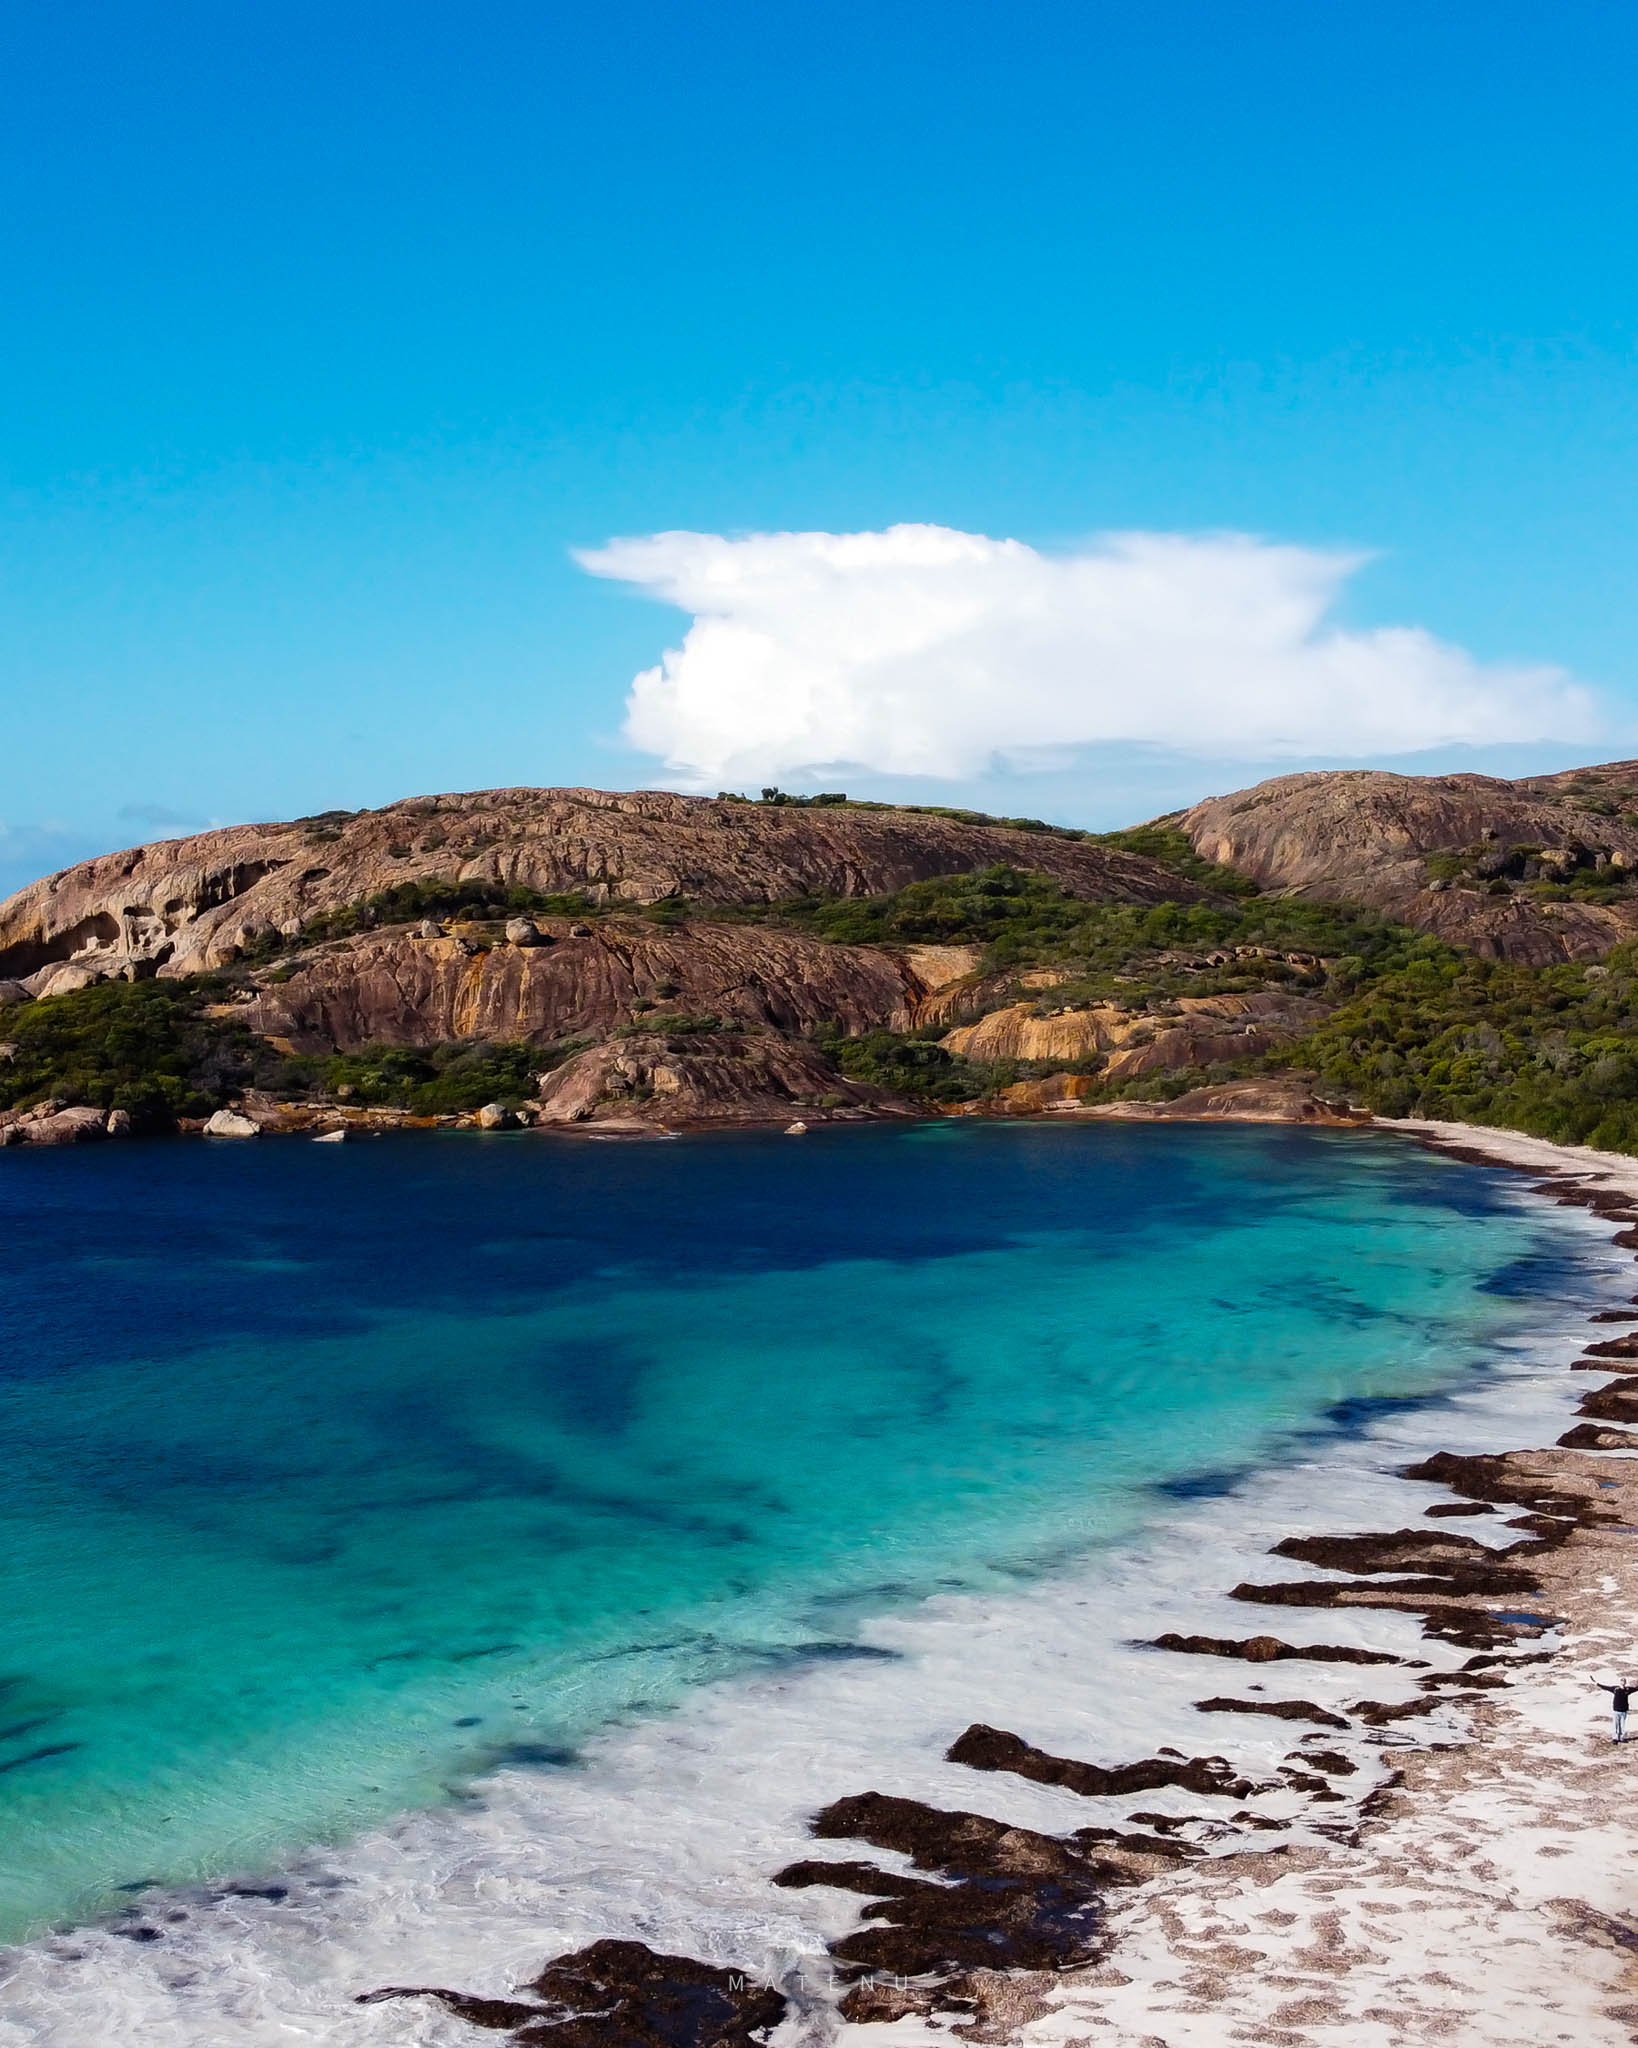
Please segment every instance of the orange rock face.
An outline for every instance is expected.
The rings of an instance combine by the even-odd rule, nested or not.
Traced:
[[[1293,1042],[1325,1014],[1324,1006],[1308,998],[1273,991],[1178,999],[1174,1016],[1137,1015],[1110,1005],[1095,1005],[1039,1017],[1033,1004],[1017,1004],[993,1011],[973,1025],[957,1028],[941,1041],[946,1050],[978,1062],[1002,1059],[1085,1061],[1102,1056],[1102,1073],[1109,1079],[1133,1078],[1152,1072],[1250,1057]]]

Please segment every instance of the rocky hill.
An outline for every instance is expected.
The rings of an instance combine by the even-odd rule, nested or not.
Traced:
[[[304,1091],[446,1104],[465,1086],[511,1093],[533,1064],[537,1121],[889,1113],[912,1105],[868,1076],[845,1075],[815,1039],[909,1034],[945,1014],[934,999],[979,977],[983,948],[909,934],[903,943],[851,943],[800,928],[779,906],[881,902],[934,879],[1027,869],[1063,903],[1142,907],[1205,901],[1212,891],[1174,866],[1067,831],[875,806],[697,799],[656,792],[513,790],[415,799],[378,811],[216,831],[108,855],[39,881],[0,906],[0,1001],[19,1005],[0,1085],[21,1111],[30,1092],[99,1090],[145,1117]],[[428,1049],[434,1066],[346,1069],[333,1064],[387,1048]],[[131,1073],[109,1050],[139,1011],[151,1029]],[[75,1034],[60,1004],[95,998],[109,1023]],[[185,993],[167,1008],[114,992],[176,983]]]
[[[1202,857],[1237,868],[1266,888],[1327,900],[1357,902],[1482,955],[1535,964],[1596,959],[1638,932],[1638,762],[1626,761],[1513,782],[1472,774],[1414,778],[1372,770],[1294,774],[1197,804],[1175,819]]]
[[[212,832],[81,863],[0,903],[0,1144],[62,1142],[179,1124],[245,1131],[418,1121],[642,1126],[948,1112],[1006,1114],[1184,1113],[1345,1118],[1350,1107],[1481,1122],[1638,1151],[1638,943],[1638,763],[1525,780],[1342,773],[1287,776],[1103,838],[1016,821],[860,804],[528,789],[416,799],[374,811]]]
[[[440,879],[518,887],[547,896],[581,894],[592,905],[647,905],[675,897],[700,906],[767,903],[805,896],[879,896],[921,879],[1020,861],[1088,900],[1158,901],[1177,892],[1178,882],[1151,861],[1089,843],[1079,835],[1014,829],[903,809],[760,804],[649,792],[614,794],[587,789],[513,789],[411,799],[377,810],[218,830],[102,856],[38,881],[0,905],[0,977],[23,981],[33,995],[58,993],[98,976],[154,973],[173,976],[229,965],[270,935],[295,936],[321,915],[404,883]]]

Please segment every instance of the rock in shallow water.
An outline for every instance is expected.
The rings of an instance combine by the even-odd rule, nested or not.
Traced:
[[[954,1882],[932,1882],[889,1875],[864,1864],[798,1863],[778,1873],[773,1882],[788,1887],[827,1885],[874,1895],[864,1917],[873,1923],[830,1944],[830,1952],[847,1976],[881,1971],[897,1977],[948,1977],[972,1969],[1060,1969],[1097,1960],[1105,1950],[1099,1904],[1104,1887],[1133,1881],[1127,1869],[1078,1844],[969,1812],[937,1809],[915,1800],[870,1792],[834,1802],[815,1818],[812,1833],[823,1839],[854,1839],[906,1854],[919,1869],[939,1871]]]
[[[1294,1646],[1270,1635],[1257,1635],[1244,1639],[1225,1639],[1194,1635],[1185,1636],[1172,1632],[1156,1638],[1151,1647],[1181,1653],[1230,1657],[1258,1663],[1289,1659],[1366,1664],[1391,1664],[1401,1661],[1391,1653],[1372,1651],[1355,1646],[1325,1644]]]
[[[96,1107],[85,1105],[58,1110],[40,1117],[23,1119],[19,1125],[29,1143],[43,1145],[74,1144],[101,1140],[108,1135],[105,1112]]]
[[[1057,1786],[1087,1797],[1119,1796],[1173,1785],[1200,1794],[1244,1799],[1260,1789],[1250,1781],[1236,1776],[1222,1757],[1185,1758],[1151,1757],[1123,1766],[1104,1767],[1078,1760],[1057,1757],[1030,1746],[1013,1733],[974,1723],[946,1752],[947,1760],[980,1770],[1010,1772],[1032,1781]]]
[[[694,1959],[657,1953],[640,1942],[605,1939],[548,1964],[530,1986],[540,2002],[480,1997],[435,1987],[391,1986],[359,1996],[359,2004],[418,1997],[436,1998],[450,2013],[476,2026],[508,2033],[516,2048],[552,2043],[554,2048],[752,2048],[783,2018],[787,2002],[781,1994],[737,1971],[719,1968]]]
[[[260,1135],[259,1126],[249,1117],[228,1109],[219,1109],[204,1124],[204,1134],[217,1137],[254,1138]]]

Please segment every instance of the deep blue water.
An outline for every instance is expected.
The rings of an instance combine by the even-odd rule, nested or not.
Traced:
[[[936,1589],[1012,1582],[1053,1568],[1276,1455],[1302,1431],[1356,1429],[1383,1405],[1437,1394],[1569,1284],[1576,1250],[1567,1222],[1518,1203],[1510,1177],[1441,1160],[1389,1139],[1296,1130],[957,1124],[629,1143],[437,1133],[343,1144],[158,1142],[1,1158],[0,1557],[7,1588],[0,1676],[0,1936],[107,1907],[129,1885],[254,1869],[405,1807],[442,1800],[496,1761],[551,1762],[611,1716],[663,1708],[699,1681],[789,1658],[853,1654],[859,1617]]]

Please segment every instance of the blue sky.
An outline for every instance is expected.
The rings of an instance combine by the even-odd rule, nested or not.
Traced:
[[[1111,824],[1309,758],[1522,768],[1638,751],[1638,382],[1634,362],[1638,12],[1613,5],[1033,5],[630,6],[96,5],[21,4],[0,23],[0,518],[0,885],[87,851],[218,820],[374,804],[419,791],[523,782],[700,783],[729,694],[704,640],[682,682],[711,700],[623,735],[628,690],[691,626],[646,584],[587,573],[570,555],[624,535],[871,532],[916,523],[1022,543],[1051,560],[1106,532],[1258,535],[1318,561],[1341,549],[1371,558],[1336,579],[1324,633],[1414,627],[1473,663],[1473,687],[1511,709],[1372,729],[1248,718],[1246,742],[1197,757],[1170,726],[1081,730],[1059,702],[1028,758],[907,745],[851,758],[848,783]],[[769,691],[811,650],[811,614],[778,598]],[[1157,699],[1174,686],[1162,664],[1119,671],[1104,696]],[[868,698],[886,671],[870,663],[848,686]]]

